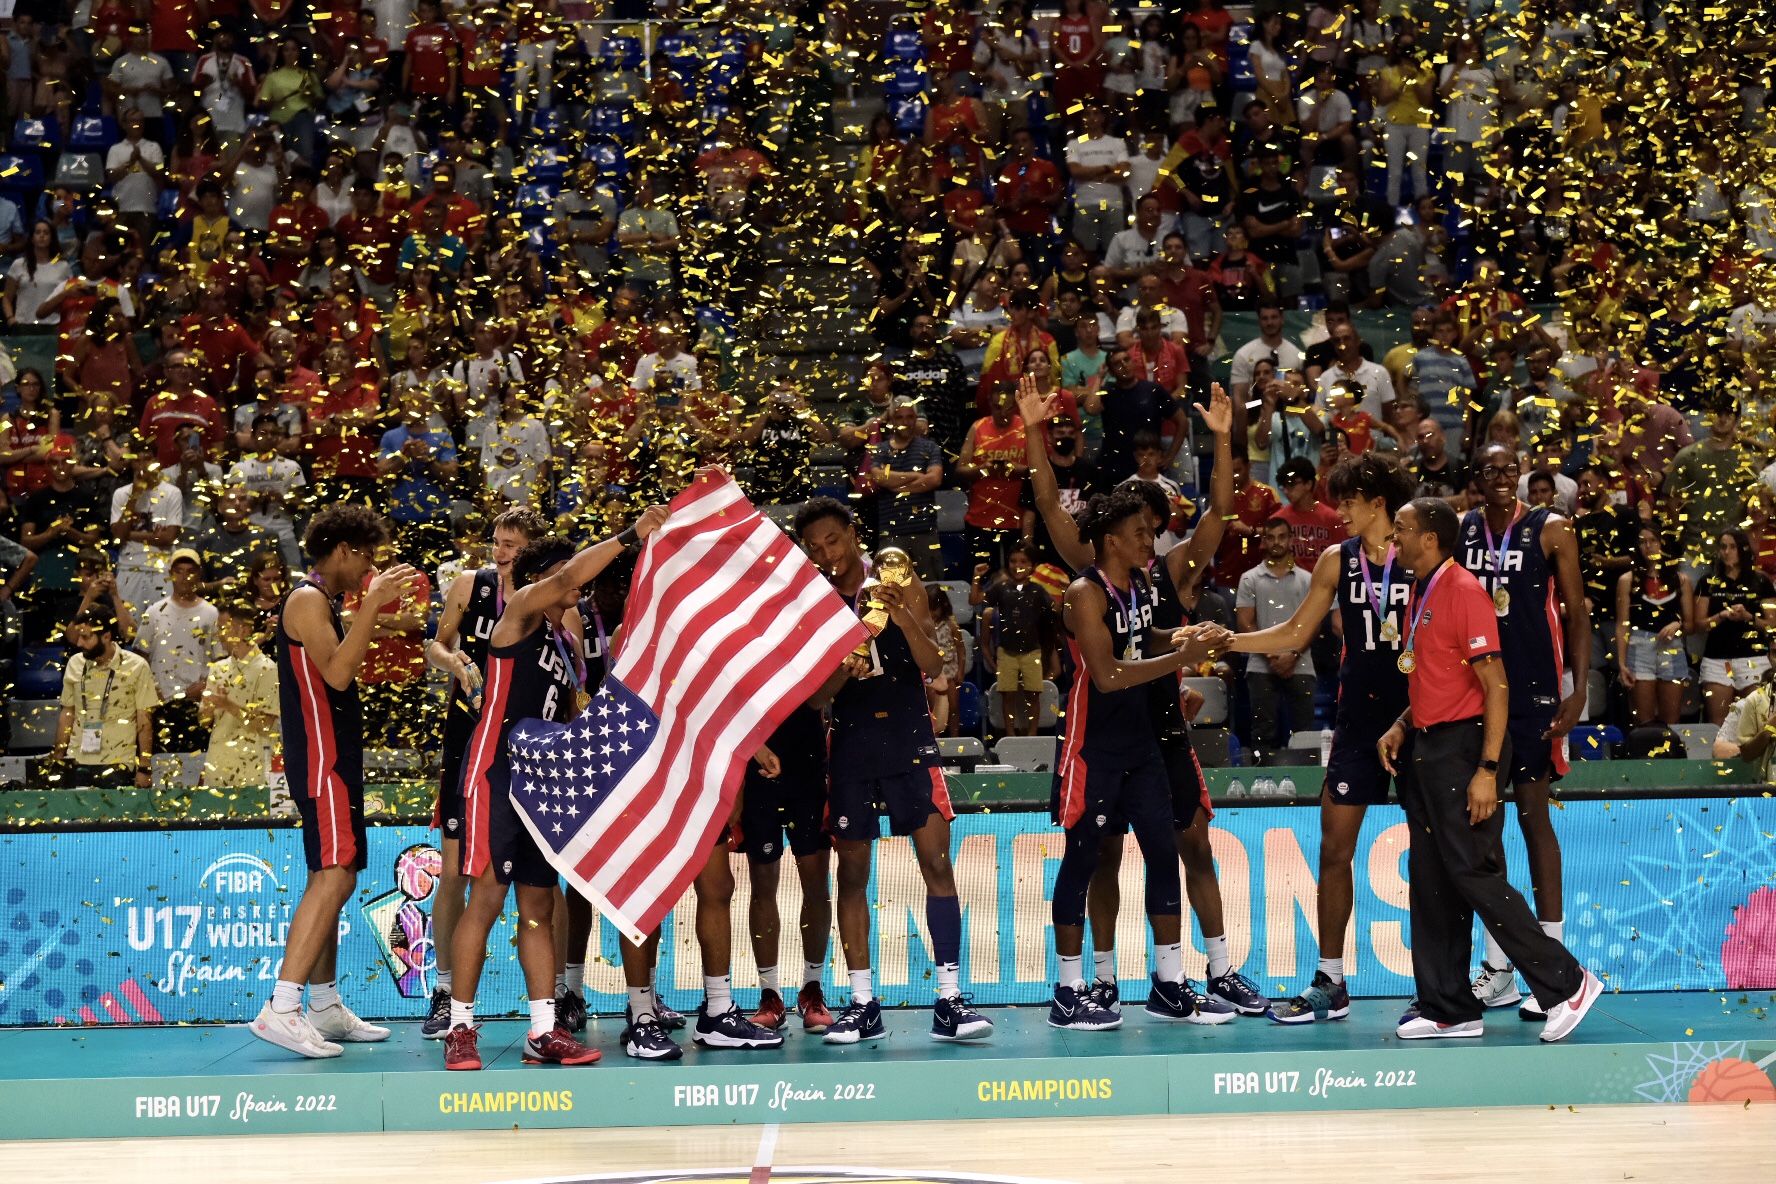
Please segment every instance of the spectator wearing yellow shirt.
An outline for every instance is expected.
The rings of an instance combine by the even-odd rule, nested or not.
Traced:
[[[254,608],[232,602],[221,605],[218,629],[225,656],[209,664],[200,712],[202,724],[211,730],[203,771],[204,786],[231,788],[257,787],[267,784],[267,759],[278,743],[278,676],[275,663],[256,645]]]
[[[1376,106],[1384,109],[1384,132],[1388,161],[1386,176],[1387,202],[1395,207],[1401,204],[1403,172],[1410,161],[1415,199],[1429,192],[1427,166],[1436,90],[1434,71],[1418,52],[1415,33],[1408,31],[1397,37],[1390,48],[1387,63],[1381,71],[1375,96]]]
[[[118,647],[116,621],[106,612],[88,609],[78,614],[68,628],[68,638],[78,651],[70,658],[63,680],[57,734],[51,754],[56,761],[71,759],[80,767],[82,787],[133,785],[145,789],[152,785],[153,713],[161,701],[149,665],[142,656]]]

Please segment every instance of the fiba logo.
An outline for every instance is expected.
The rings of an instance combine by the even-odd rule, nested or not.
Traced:
[[[211,888],[216,894],[258,894],[268,889],[281,890],[281,883],[269,865],[262,859],[249,853],[235,852],[216,859],[206,868],[199,880],[199,888]]]
[[[432,897],[442,873],[442,858],[438,849],[426,844],[416,844],[403,849],[396,857],[393,866],[395,888],[370,900],[362,909],[399,993],[405,998],[424,998],[430,993],[429,973],[436,967],[430,911],[425,906]]]

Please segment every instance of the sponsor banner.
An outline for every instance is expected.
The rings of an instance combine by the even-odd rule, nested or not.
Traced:
[[[330,1132],[371,1132],[383,1130],[383,1097],[387,1084],[384,1074],[369,1072],[297,1072],[232,1077],[106,1078],[0,1082],[0,1129],[6,1138],[92,1138],[234,1134],[296,1134]]]
[[[246,1021],[270,993],[305,874],[296,830],[243,830],[13,833],[0,838],[0,1025]],[[1776,799],[1707,799],[1567,802],[1554,818],[1565,856],[1566,943],[1616,991],[1776,987],[1776,828]],[[964,910],[963,988],[980,1004],[1043,1003],[1054,979],[1049,897],[1062,848],[1062,835],[1039,813],[964,814],[954,825],[954,863]],[[1234,962],[1272,995],[1299,989],[1312,975],[1318,950],[1315,913],[1319,811],[1301,808],[1224,808],[1211,831]],[[368,869],[341,920],[340,980],[353,1007],[368,1018],[421,1016],[435,980],[431,919],[441,862],[429,832],[417,827],[372,827]],[[1356,851],[1355,914],[1346,944],[1346,971],[1357,996],[1411,995],[1405,826],[1397,806],[1371,808]],[[877,845],[872,918],[878,993],[888,1005],[929,1003],[935,980],[916,859],[908,839],[886,839]],[[1128,996],[1144,997],[1148,959],[1141,862],[1131,840],[1123,859],[1117,966]],[[659,978],[667,1001],[688,1012],[700,998],[701,970],[694,942],[693,902],[688,896],[666,924]],[[509,907],[493,935],[478,1002],[487,1014],[518,1014],[524,1001]],[[586,993],[594,1011],[618,1014],[625,1003],[615,929],[596,916]],[[782,875],[780,965],[797,965],[798,877]],[[757,978],[750,944],[737,938],[732,972],[743,997]],[[1506,822],[1506,843],[1513,879],[1528,892],[1519,828]],[[842,998],[844,975],[834,939],[827,981],[829,998]],[[1201,936],[1193,924],[1186,970],[1200,980],[1204,969]],[[743,861],[736,857],[738,917],[749,907]]]

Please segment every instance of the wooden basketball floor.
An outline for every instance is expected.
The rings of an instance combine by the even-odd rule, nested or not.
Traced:
[[[1207,1178],[1236,1184],[1499,1180],[1583,1182],[1656,1181],[1765,1184],[1776,1177],[1776,1106],[1679,1104],[1448,1110],[860,1124],[367,1134],[0,1143],[0,1178],[20,1184],[259,1182],[337,1184],[409,1180],[441,1184],[578,1179],[613,1172],[731,1169],[737,1181],[790,1180],[797,1164],[1012,1176],[1074,1184],[1169,1184]],[[762,1146],[772,1170],[757,1171]]]

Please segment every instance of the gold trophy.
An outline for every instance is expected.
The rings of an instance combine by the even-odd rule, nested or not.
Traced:
[[[889,622],[888,608],[872,594],[874,589],[885,584],[903,588],[911,585],[913,578],[913,567],[910,555],[902,549],[889,546],[878,549],[875,555],[872,576],[865,580],[861,590],[868,596],[860,612],[860,617],[872,640],[881,634]],[[866,640],[854,651],[858,657],[870,657],[870,640]]]

